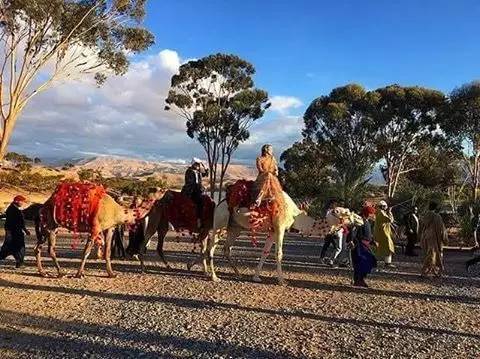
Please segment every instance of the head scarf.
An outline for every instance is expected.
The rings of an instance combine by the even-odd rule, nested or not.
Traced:
[[[375,208],[371,206],[364,206],[362,209],[361,213],[364,218],[369,217],[371,215],[375,214]]]
[[[21,195],[18,195],[14,197],[13,201],[17,203],[22,202],[26,202],[27,199],[25,199],[27,198]]]

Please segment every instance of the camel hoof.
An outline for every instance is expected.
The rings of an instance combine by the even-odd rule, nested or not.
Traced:
[[[40,271],[39,274],[40,276],[44,278],[48,278],[49,277],[48,273],[44,271]]]
[[[113,273],[108,273],[108,277],[111,278],[115,278],[118,276],[116,274],[112,272]]]
[[[252,279],[254,282],[258,283],[262,283],[262,280],[259,276],[255,275],[254,275]]]
[[[77,279],[84,278],[84,276],[85,276],[83,272],[77,272],[74,277],[75,278],[79,278]]]
[[[215,275],[216,276],[212,276],[211,279],[213,282],[220,282],[221,281],[220,278],[219,278]]]
[[[282,278],[283,279],[279,279],[277,280],[278,284],[278,285],[283,286],[287,286],[287,284],[288,284],[286,280]]]
[[[188,263],[187,264],[187,270],[190,271],[191,271],[191,270],[194,265],[194,264],[190,262]],[[167,267],[168,269],[168,266]]]
[[[63,272],[58,272],[57,277],[57,278],[61,278],[65,277],[66,274]]]

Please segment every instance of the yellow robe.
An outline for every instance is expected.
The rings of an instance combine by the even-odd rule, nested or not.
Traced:
[[[394,253],[395,251],[394,245],[392,237],[392,224],[394,221],[393,217],[389,214],[382,210],[379,210],[376,215],[374,227],[374,241],[378,243],[378,246],[375,250],[375,255],[380,258],[386,257]]]

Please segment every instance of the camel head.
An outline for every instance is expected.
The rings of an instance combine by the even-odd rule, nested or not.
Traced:
[[[340,226],[342,223],[342,219],[333,214],[328,215],[326,218],[316,219],[308,215],[305,210],[300,210],[299,214],[294,218],[293,228],[299,231],[302,235],[307,236],[311,236],[323,238],[329,233],[331,232],[333,228]]]
[[[299,209],[299,213],[295,218],[292,227],[300,231],[303,235],[324,238],[325,236],[343,225],[359,225],[363,224],[363,219],[358,215],[346,208],[337,207],[324,218],[320,219],[315,219],[307,214],[305,209]]]
[[[160,200],[164,195],[168,191],[164,190],[159,190],[153,194],[141,201],[141,205],[135,208],[124,208],[124,223],[128,225],[132,225],[137,223],[137,221],[145,217],[149,213],[156,201]]]
[[[337,207],[329,214],[337,218],[341,221],[341,224],[351,225],[358,226],[363,224],[363,220],[362,217],[347,208],[339,207]]]

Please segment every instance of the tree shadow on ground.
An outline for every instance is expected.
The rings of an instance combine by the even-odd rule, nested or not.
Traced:
[[[167,357],[171,358],[198,357],[202,356],[208,358],[214,355],[225,355],[229,357],[264,358],[285,358],[293,355],[280,352],[276,352],[220,340],[206,340],[182,336],[170,335],[164,335],[151,331],[141,331],[136,329],[85,323],[78,321],[67,321],[17,313],[10,311],[0,311],[0,317],[4,323],[14,323],[15,327],[20,327],[27,331],[12,329],[0,329],[0,349],[11,349],[24,355],[28,353],[37,357],[42,356],[51,358],[53,354],[59,357],[80,357],[84,354],[106,357],[152,358]],[[92,336],[99,336],[100,340],[95,340]],[[53,329],[56,335],[50,334]]]
[[[104,292],[93,291],[85,289],[81,289],[19,283],[0,279],[0,287],[34,290],[68,294],[103,298],[113,300],[146,302],[151,303],[161,303],[189,309],[222,309],[251,312],[275,316],[290,317],[294,317],[336,324],[346,324],[363,327],[364,326],[378,328],[391,329],[410,330],[429,334],[457,336],[467,338],[480,339],[480,334],[475,333],[461,332],[453,330],[424,327],[414,325],[365,320],[350,318],[341,318],[312,313],[301,311],[281,310],[244,306],[237,304],[186,298],[170,297],[163,296]],[[444,298],[438,298],[434,295],[431,295],[438,300],[447,300]],[[464,298],[469,304],[472,298]],[[388,291],[382,291],[384,295],[389,295]],[[355,290],[354,288],[340,287],[342,289],[347,288],[351,290]],[[397,292],[396,295],[400,296],[401,292]],[[479,304],[477,299],[474,304]]]

